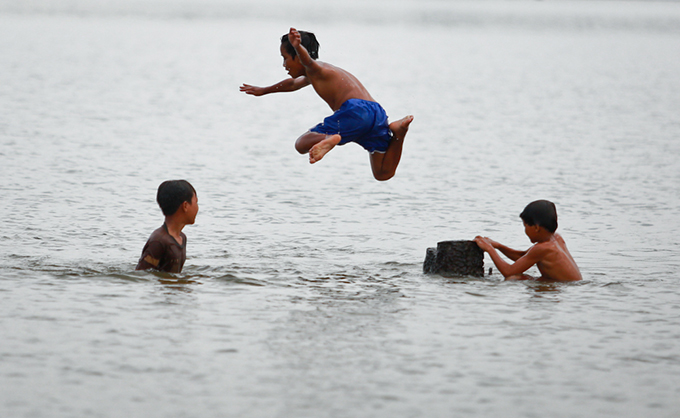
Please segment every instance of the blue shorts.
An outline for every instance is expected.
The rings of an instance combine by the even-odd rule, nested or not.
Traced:
[[[386,113],[379,103],[358,99],[349,99],[332,115],[324,119],[323,123],[317,125],[309,131],[330,135],[339,134],[341,138],[340,146],[350,142],[356,142],[369,152],[386,152],[392,138],[392,134],[388,125]]]

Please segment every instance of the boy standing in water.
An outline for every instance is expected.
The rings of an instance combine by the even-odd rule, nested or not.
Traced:
[[[256,96],[272,93],[296,91],[311,84],[319,96],[330,106],[335,113],[298,138],[295,145],[297,151],[302,154],[309,153],[309,161],[313,164],[320,160],[337,145],[343,145],[348,142],[356,142],[367,150],[370,154],[371,167],[375,178],[381,182],[393,177],[400,160],[404,139],[414,116],[408,116],[398,121],[388,124],[386,112],[370,95],[358,79],[348,72],[330,64],[317,61],[319,45],[314,34],[291,28],[288,34],[282,37],[280,50],[284,60],[283,64],[291,78],[287,79],[268,87],[258,87],[246,84],[240,87],[240,91]]]
[[[159,187],[157,194],[157,201],[165,217],[165,221],[163,225],[152,233],[144,247],[136,269],[141,270],[154,269],[160,271],[174,273],[181,273],[186,257],[186,245],[187,239],[182,230],[187,224],[194,224],[197,213],[199,209],[196,192],[192,185],[184,180],[171,180],[163,182]]]
[[[528,204],[519,217],[523,220],[526,234],[534,245],[527,251],[514,250],[488,238],[477,236],[474,240],[482,250],[488,252],[497,268],[507,280],[533,279],[534,278],[523,273],[535,264],[542,275],[538,280],[568,281],[577,281],[582,279],[579,269],[569,252],[564,241],[561,236],[555,233],[558,225],[555,205],[551,202],[546,200],[539,200]],[[501,259],[496,250],[497,249],[515,263],[510,264]]]

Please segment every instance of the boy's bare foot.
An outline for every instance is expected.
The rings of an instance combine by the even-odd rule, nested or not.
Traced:
[[[309,159],[311,165],[319,161],[331,150],[341,141],[341,136],[337,134],[328,136],[328,137],[323,140],[312,147],[309,151]]]
[[[399,140],[403,140],[405,137],[409,128],[410,123],[414,120],[414,116],[410,115],[389,124],[389,128],[393,133],[394,139]]]

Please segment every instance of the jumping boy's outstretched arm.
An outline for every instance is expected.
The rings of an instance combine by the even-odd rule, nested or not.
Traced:
[[[244,84],[240,87],[240,91],[250,95],[259,96],[279,92],[290,92],[298,90],[312,83],[306,75],[293,76],[293,78],[289,78],[267,87],[261,87]],[[305,73],[313,77],[321,73],[322,67],[318,62],[311,58],[307,50],[301,43],[301,36],[295,28],[290,28],[288,39],[291,45],[296,50],[296,59],[304,68]],[[284,65],[288,70],[288,62],[284,55]]]
[[[256,96],[260,96],[272,93],[281,92],[290,92],[298,90],[310,84],[306,76],[301,76],[296,78],[288,78],[268,87],[261,87],[244,84],[240,87],[240,91],[244,92],[244,93]]]
[[[485,237],[477,236],[474,240],[482,250],[488,253],[497,268],[505,278],[521,274],[541,260],[542,256],[542,246],[536,245],[527,251],[521,251],[513,250]],[[508,263],[502,259],[496,250],[497,247],[507,256],[516,262],[512,264]],[[509,255],[516,256],[521,254],[518,258],[514,259]],[[503,249],[508,250],[508,255]]]

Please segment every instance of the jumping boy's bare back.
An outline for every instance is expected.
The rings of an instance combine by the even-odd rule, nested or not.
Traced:
[[[281,53],[284,59],[284,67],[292,78],[287,79],[268,87],[258,87],[245,84],[239,89],[248,94],[259,96],[270,93],[295,91],[311,84],[317,93],[336,114],[352,99],[375,103],[375,101],[358,79],[348,72],[338,67],[313,59],[301,42],[301,35],[296,29],[291,28],[287,37],[296,54],[292,56],[282,44]],[[414,117],[408,116],[400,120],[389,124],[389,128],[393,136],[385,150],[371,150],[359,142],[365,148],[371,152],[371,164],[374,176],[377,180],[387,180],[394,175],[401,156],[403,140]],[[343,136],[338,133],[310,131],[297,138],[296,145],[297,152],[310,154],[310,163],[316,162],[337,145],[343,143]]]

